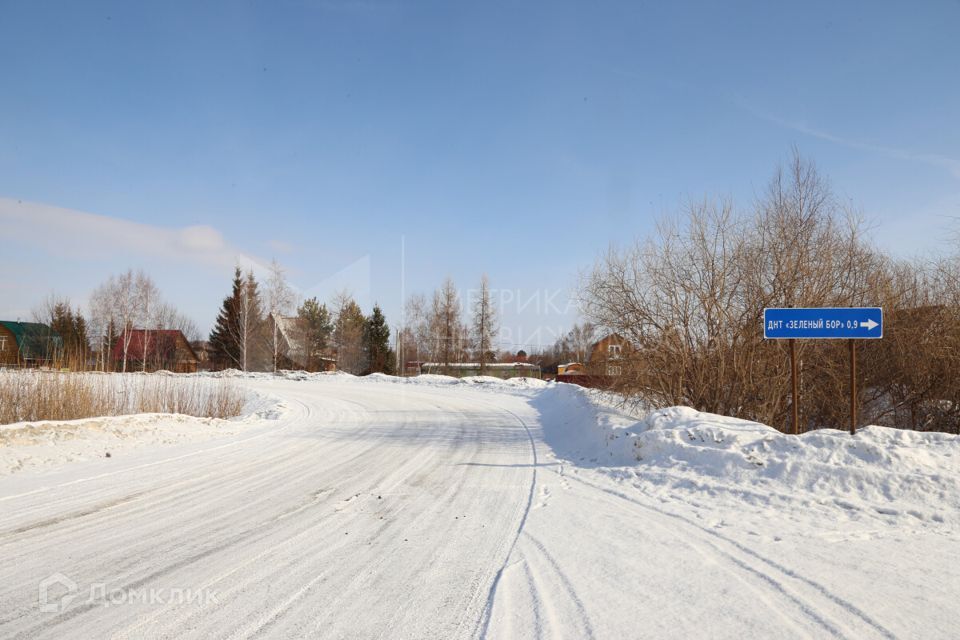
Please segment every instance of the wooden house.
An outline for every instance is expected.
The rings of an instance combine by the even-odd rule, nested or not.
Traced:
[[[61,356],[63,351],[63,341],[60,335],[47,325],[39,323],[12,321],[0,321],[0,366],[37,367],[54,365]]]
[[[626,358],[632,350],[632,346],[627,339],[615,333],[610,333],[592,346],[587,365],[588,372],[592,375],[615,377],[621,375]]]
[[[198,369],[199,359],[195,351],[180,330],[159,330],[131,329],[119,335],[111,354],[115,371],[123,370],[124,352],[126,352],[126,371],[153,371],[164,370],[180,373],[195,373]]]

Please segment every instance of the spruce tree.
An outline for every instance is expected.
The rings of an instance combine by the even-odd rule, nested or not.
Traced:
[[[298,317],[300,321],[300,326],[303,333],[306,362],[304,364],[308,370],[317,370],[320,358],[327,353],[333,328],[331,315],[325,304],[319,303],[316,297],[304,301],[298,309]]]
[[[73,316],[73,341],[75,352],[82,360],[85,366],[88,353],[90,349],[89,338],[87,331],[87,323],[80,309],[78,307]]]
[[[343,295],[339,301],[333,336],[337,351],[337,363],[340,370],[357,375],[364,373],[367,369],[366,354],[364,348],[364,338],[366,318],[358,304],[348,295]]]
[[[73,368],[82,369],[86,367],[86,358],[89,346],[85,320],[79,308],[74,312],[66,301],[60,301],[55,304],[51,311],[51,317],[49,321],[51,329],[59,335],[62,341],[62,350],[55,356],[63,359],[64,364]]]
[[[392,352],[389,346],[390,330],[380,307],[375,304],[371,315],[365,319],[364,336],[364,350],[367,362],[367,373],[393,373],[393,361]]]
[[[236,266],[231,294],[225,298],[217,318],[215,326],[210,335],[211,362],[213,369],[222,369],[230,367],[243,368],[242,353],[238,338],[241,326],[240,313],[245,284],[240,267]]]

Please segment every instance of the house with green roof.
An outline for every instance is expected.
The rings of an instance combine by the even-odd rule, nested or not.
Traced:
[[[48,325],[40,323],[12,321],[0,321],[0,367],[8,366],[38,367],[51,365],[62,355],[63,347],[62,337]]]

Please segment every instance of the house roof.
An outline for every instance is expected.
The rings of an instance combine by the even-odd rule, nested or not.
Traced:
[[[62,348],[63,342],[61,336],[46,324],[29,322],[5,321],[0,321],[0,325],[12,332],[16,341],[18,350],[22,358],[29,359],[50,357],[54,352]]]
[[[305,342],[302,338],[302,332],[297,331],[300,320],[297,316],[287,317],[271,314],[271,317],[274,321],[281,336],[289,347],[288,356],[301,358],[305,357],[307,350]]]
[[[594,353],[602,343],[607,342],[611,344],[628,345],[632,344],[628,340],[618,333],[614,332],[605,334],[601,339],[594,342],[591,346],[590,351],[586,354],[585,363],[592,363]]]
[[[149,356],[155,356],[161,347],[167,348],[171,345],[176,345],[178,337],[183,339],[184,344],[194,360],[200,361],[194,350],[180,330],[163,330],[129,329],[129,343],[127,347],[127,358],[143,359],[145,350]],[[112,354],[114,359],[122,359],[124,354],[125,333],[121,334],[113,348]]]

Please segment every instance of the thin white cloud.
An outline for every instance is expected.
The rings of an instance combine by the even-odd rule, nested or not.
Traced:
[[[733,102],[746,111],[757,117],[782,127],[823,140],[851,148],[880,154],[912,162],[918,162],[944,169],[956,178],[960,178],[960,160],[951,157],[868,143],[835,135],[804,123],[787,120],[761,110],[749,104],[739,96],[732,96]]]
[[[237,264],[260,271],[265,262],[240,250],[226,241],[221,232],[212,226],[162,227],[118,218],[7,198],[0,198],[0,233],[15,240],[19,246],[27,246],[56,255],[84,259],[97,259],[105,255],[127,254],[140,257],[155,257],[218,268],[231,267]]]

